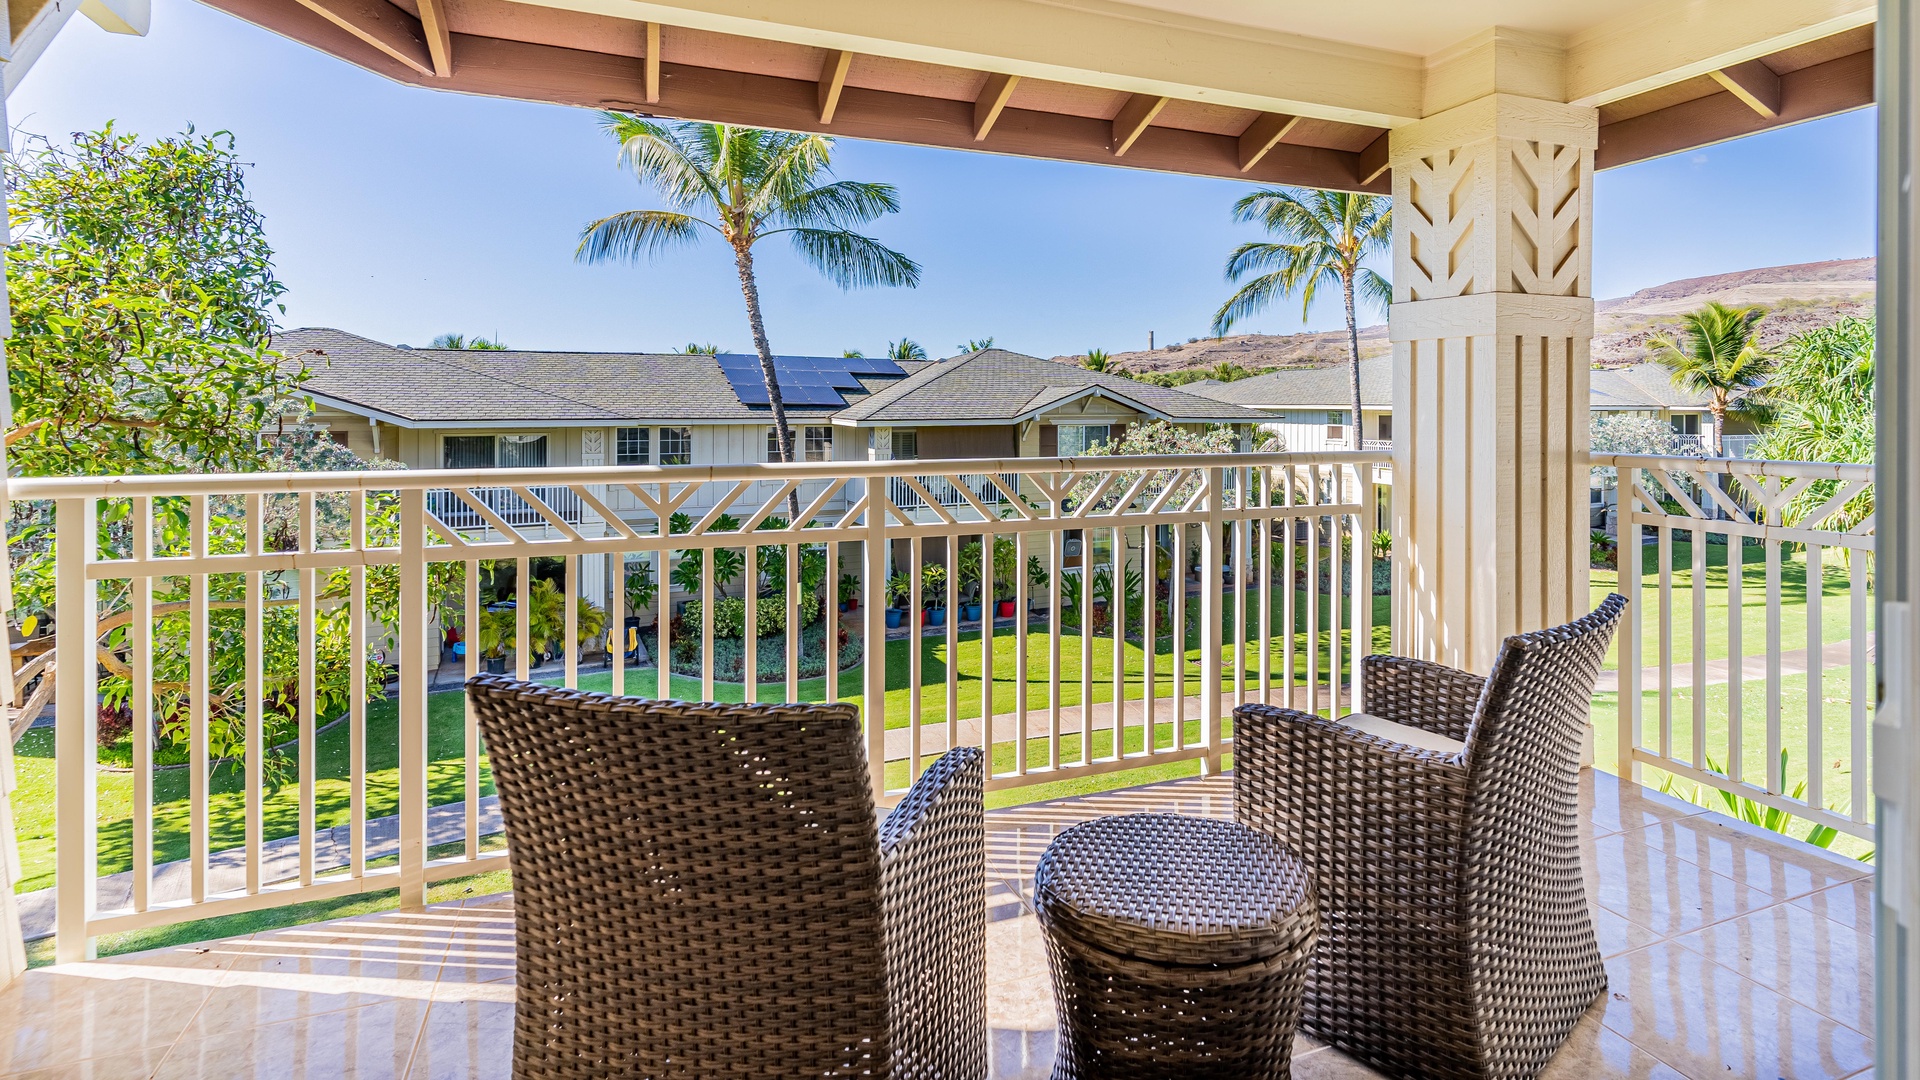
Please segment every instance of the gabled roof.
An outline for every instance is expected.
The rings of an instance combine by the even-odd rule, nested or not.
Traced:
[[[1198,395],[1258,409],[1301,408],[1349,409],[1352,400],[1349,367],[1345,364],[1314,368],[1289,368],[1231,382],[1190,383],[1186,389]],[[1378,357],[1360,362],[1362,408],[1390,408],[1392,396],[1392,362],[1390,357]]]
[[[930,365],[838,413],[835,423],[852,426],[904,425],[938,423],[999,424],[1019,422],[1082,397],[1105,397],[1135,411],[1181,423],[1254,423],[1263,418],[1257,411],[1182,392],[1000,349],[986,349]]]
[[[1193,394],[1266,411],[1282,409],[1313,409],[1344,410],[1350,407],[1351,394],[1348,368],[1345,364],[1325,367],[1286,369],[1232,382],[1195,382],[1183,388]],[[1631,367],[1594,369],[1591,373],[1591,406],[1603,410],[1653,409],[1686,410],[1706,408],[1706,398],[1674,385],[1666,368],[1648,361]],[[1386,409],[1392,406],[1392,357],[1378,357],[1360,362],[1362,408]]]
[[[312,369],[304,390],[321,401],[405,426],[438,426],[507,423],[583,424],[646,421],[765,423],[772,417],[768,407],[742,405],[713,357],[700,354],[561,352],[520,350],[476,351],[397,347],[331,328],[304,328],[275,336],[275,348]],[[818,422],[832,416],[836,409],[789,407],[791,418]],[[861,379],[868,393],[900,379],[875,376]],[[909,372],[932,365],[905,361],[901,366]],[[864,399],[866,392],[847,391],[848,401]]]

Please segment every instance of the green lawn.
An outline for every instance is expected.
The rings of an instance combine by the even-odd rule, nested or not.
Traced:
[[[1742,550],[1740,623],[1744,656],[1764,655],[1767,650],[1766,571],[1761,547],[1748,547]],[[1702,590],[1705,607],[1706,659],[1729,657],[1727,545],[1708,544]],[[1807,644],[1807,566],[1804,552],[1781,553],[1781,650],[1802,650]],[[1672,639],[1675,664],[1690,661],[1693,655],[1694,581],[1691,544],[1677,541],[1672,544]],[[1851,638],[1850,571],[1840,551],[1827,551],[1823,558],[1821,589],[1821,621],[1823,641],[1829,644]],[[1641,607],[1642,615],[1642,667],[1659,662],[1659,549],[1650,544],[1642,549]],[[1615,571],[1594,569],[1591,576],[1594,604],[1619,588]],[[1609,670],[1617,665],[1617,644],[1606,660]]]
[[[13,796],[23,868],[17,892],[53,885],[53,739],[51,730],[32,730],[16,746],[18,786]],[[429,802],[436,805],[461,800],[464,790],[464,696],[455,690],[429,697]],[[397,807],[397,710],[393,701],[372,702],[367,709],[367,817],[389,816]],[[132,868],[132,776],[125,772],[98,773],[99,872],[104,875]],[[326,828],[350,820],[348,724],[335,724],[316,738],[316,826]],[[154,861],[159,863],[188,857],[188,772],[182,768],[154,773]],[[211,783],[209,830],[216,850],[244,843],[244,796],[237,768],[217,768]],[[922,722],[945,720],[946,641],[943,636],[922,639]],[[888,727],[904,727],[910,719],[909,662],[914,641],[888,642],[886,714]],[[993,700],[996,713],[1013,711],[1017,695],[1014,661],[1021,637],[1008,628],[994,634]],[[977,632],[964,635],[958,645],[959,718],[979,716],[982,644]],[[1173,664],[1185,662],[1190,694],[1203,684],[1196,628],[1190,626],[1189,640],[1177,659],[1169,639],[1160,640],[1154,656],[1158,695],[1170,695]],[[298,787],[288,783],[263,800],[264,836],[269,841],[297,833]],[[1025,635],[1029,666],[1028,708],[1047,707],[1049,638],[1041,626]],[[1062,705],[1080,704],[1081,640],[1071,629],[1061,637]],[[1110,636],[1093,641],[1092,702],[1111,701],[1113,652]],[[1138,699],[1145,652],[1130,642],[1125,647],[1128,699]],[[840,674],[844,699],[862,706],[863,672],[858,667]],[[1022,802],[1092,789],[1067,785],[1049,794],[1050,785],[1007,793]],[[655,689],[657,677],[651,668],[627,672],[627,690],[641,694]],[[1304,674],[1306,639],[1303,593],[1296,614],[1296,668]],[[1374,597],[1375,647],[1385,649],[1388,600]],[[1142,772],[1090,778],[1102,788],[1142,782]],[[675,696],[700,698],[700,680],[675,676]],[[583,689],[608,690],[611,674],[599,670],[581,677]],[[803,681],[800,698],[819,701],[824,695],[824,679]],[[724,701],[742,700],[742,686],[716,683],[715,696]],[[1271,666],[1278,678],[1284,653],[1278,640],[1273,643]],[[784,683],[762,686],[763,700],[784,696]],[[1257,679],[1257,648],[1248,646],[1249,683]],[[482,757],[481,792],[491,794],[491,782]],[[1326,617],[1324,606],[1317,639],[1324,654]],[[1230,668],[1219,675],[1224,685],[1231,677]],[[1257,620],[1257,609],[1250,605],[1249,621]],[[1044,743],[1033,761],[1044,761]]]

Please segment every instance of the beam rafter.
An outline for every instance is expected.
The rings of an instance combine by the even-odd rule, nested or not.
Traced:
[[[817,87],[816,99],[819,121],[823,125],[830,125],[838,108],[853,54],[843,50],[827,52]]]
[[[1115,157],[1124,156],[1169,102],[1170,98],[1152,95],[1135,94],[1128,98],[1112,121],[1112,135],[1113,153]]]
[[[421,21],[385,0],[296,0],[299,4],[363,42],[418,73],[431,76],[437,74]]]
[[[656,22],[646,22],[645,27],[644,78],[644,99],[647,104],[656,104],[660,101],[662,60],[661,55],[661,25]]]
[[[453,69],[450,28],[445,9],[445,0],[418,0],[420,22],[432,65],[434,74],[442,78],[450,77]]]
[[[1237,154],[1241,171],[1245,172],[1250,169],[1299,124],[1301,117],[1274,113],[1264,113],[1257,116],[1237,139]]]
[[[1714,80],[1760,115],[1769,119],[1778,117],[1781,109],[1781,79],[1761,60],[1753,60],[1709,73]]]
[[[983,141],[997,121],[1020,80],[1019,76],[1000,73],[989,73],[981,92],[974,102],[973,123],[973,138],[975,142]]]

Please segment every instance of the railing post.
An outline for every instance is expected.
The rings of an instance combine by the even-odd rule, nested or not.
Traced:
[[[1223,575],[1221,547],[1226,534],[1225,469],[1218,466],[1208,466],[1204,471],[1206,516],[1201,523],[1200,651],[1202,688],[1200,693],[1202,737],[1206,752],[1202,765],[1204,775],[1216,775],[1222,770],[1222,701],[1221,679],[1226,669],[1222,625]]]
[[[1639,471],[1616,466],[1616,579],[1629,603],[1617,647],[1616,706],[1616,774],[1622,781],[1640,783],[1642,771],[1634,753],[1641,741],[1643,727],[1640,676],[1642,634],[1641,573],[1643,550],[1640,541],[1640,524],[1634,512],[1633,484]]]
[[[1354,515],[1354,533],[1351,556],[1352,568],[1352,605],[1350,623],[1350,690],[1349,713],[1365,712],[1363,658],[1372,652],[1372,542],[1373,468],[1370,462],[1359,462],[1354,467],[1356,492],[1354,501],[1362,509]]]
[[[56,510],[56,611],[59,640],[66,653],[56,661],[56,961],[66,963],[91,959],[95,943],[86,930],[97,905],[97,797],[95,777],[98,686],[94,649],[97,636],[98,584],[87,573],[97,554],[97,503],[90,498],[60,498]]]
[[[399,520],[400,534],[399,656],[398,746],[399,900],[401,908],[421,908],[426,904],[427,812],[427,690],[428,670],[427,643],[428,605],[423,490],[408,487],[400,492]],[[524,635],[517,642],[524,651]]]
[[[886,792],[886,724],[885,695],[887,684],[886,661],[887,637],[885,615],[887,601],[886,578],[888,565],[887,510],[891,485],[877,479],[869,484],[866,511],[867,538],[864,545],[863,604],[864,609],[863,672],[863,710],[865,714],[869,775],[874,798],[880,800]]]

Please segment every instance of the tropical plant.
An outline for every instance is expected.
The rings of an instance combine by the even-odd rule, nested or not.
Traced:
[[[50,475],[240,471],[259,468],[262,429],[296,406],[298,389],[308,373],[297,357],[285,359],[270,346],[283,285],[276,277],[261,215],[251,201],[231,135],[181,135],[145,143],[110,127],[76,134],[65,148],[35,139],[4,160],[12,243],[4,253],[12,319],[7,362],[14,427],[4,436],[11,464],[20,474]]]
[[[1029,556],[1027,567],[1027,575],[1029,587],[1033,589],[1045,588],[1050,580],[1050,575],[1038,554]]]
[[[995,537],[993,559],[993,571],[995,591],[994,600],[1007,600],[1017,596],[1018,581],[1018,546],[1016,540],[1009,536]]]
[[[674,353],[690,355],[717,355],[722,351],[719,346],[711,343],[702,344],[690,342],[683,347],[675,348]]]
[[[1081,358],[1082,366],[1090,371],[1099,372],[1107,372],[1111,359],[1110,353],[1102,349],[1089,349]]]
[[[990,337],[970,339],[956,348],[960,354],[969,354],[992,348],[995,342],[995,337]]]
[[[923,347],[910,339],[903,338],[897,341],[890,342],[887,351],[888,358],[898,361],[926,360],[927,355]]]
[[[731,249],[775,428],[781,462],[795,461],[794,442],[763,322],[753,248],[770,237],[786,235],[800,258],[841,288],[918,285],[921,267],[906,256],[853,229],[899,210],[896,188],[882,183],[831,180],[831,137],[700,122],[662,122],[625,113],[603,112],[602,126],[620,145],[619,160],[661,196],[669,208],[621,211],[590,223],[584,228],[576,255],[581,261],[636,260],[696,241],[704,227],[722,238]],[[792,516],[799,516],[795,493]]]
[[[1767,391],[1772,416],[1769,428],[1754,450],[1764,459],[1858,463],[1874,461],[1876,432],[1874,406],[1875,375],[1874,320],[1848,316],[1828,326],[1796,334],[1782,346]],[[1786,507],[1783,516],[1786,524],[1797,524],[1811,511],[1826,504],[1838,491],[1838,481],[1819,481]],[[1874,486],[1868,485],[1829,519],[1829,525],[1850,530],[1874,510]]]
[[[529,583],[529,636],[534,649],[545,652],[555,645],[564,643],[566,638],[565,612],[566,608],[566,592],[552,580],[541,579]],[[597,639],[606,628],[605,610],[588,599],[578,598],[576,612],[576,645]]]
[[[939,563],[928,563],[922,566],[922,598],[927,607],[933,609],[944,609],[947,574],[945,566]]]
[[[850,359],[855,358],[864,358],[864,351],[857,349],[844,349],[841,357]]]
[[[1618,546],[1616,540],[1612,535],[1600,530],[1591,530],[1590,535],[1590,567],[1598,569],[1615,569],[1617,565],[1617,556]]]
[[[1390,558],[1392,553],[1393,541],[1392,533],[1387,530],[1376,530],[1371,535],[1372,556],[1376,561]]]
[[[1762,420],[1766,414],[1766,388],[1775,363],[1773,356],[1761,348],[1754,330],[1766,313],[1763,306],[1731,306],[1711,300],[1702,309],[1682,315],[1683,333],[1680,337],[1657,335],[1648,340],[1652,359],[1669,370],[1675,386],[1706,397],[1713,420],[1711,439],[1712,457],[1724,457],[1722,437],[1728,417],[1739,414]]]
[[[1062,576],[1061,583],[1062,607],[1062,619],[1064,623],[1079,626],[1084,624],[1086,606],[1084,602],[1084,588],[1081,574],[1070,574]]]
[[[984,552],[982,542],[974,541],[961,547],[956,557],[956,571],[959,588],[963,597],[968,598],[976,597],[983,578],[983,562]]]
[[[896,572],[886,581],[886,595],[891,605],[904,607],[911,595],[912,581],[906,572]]]
[[[697,595],[701,592],[706,550],[695,548],[678,551],[678,560],[669,578],[680,591]],[[725,588],[741,577],[745,570],[745,558],[741,550],[733,548],[713,548],[713,582],[716,592],[724,594]],[[690,515],[678,512],[669,517],[669,534],[684,534],[692,531],[694,523]],[[731,515],[721,514],[710,527],[710,534],[739,531],[740,522]]]
[[[642,610],[652,610],[657,599],[658,581],[652,566],[642,564],[638,570],[628,569],[625,584],[625,600],[627,613],[632,614]]]
[[[1791,835],[1791,827],[1798,819],[1789,813],[1774,807],[1764,806],[1751,799],[1728,791],[1708,788],[1704,785],[1696,785],[1694,795],[1698,804],[1712,806],[1712,796],[1706,793],[1714,790],[1730,815],[1752,825],[1784,835]],[[1829,848],[1838,837],[1838,831],[1829,826],[1810,822],[1807,833],[1799,838],[1819,848]],[[1803,798],[1808,783],[1803,778],[1789,793],[1788,798],[1798,800]],[[1786,776],[1790,758],[1789,751],[1783,749],[1780,756],[1781,775]],[[1706,760],[1710,771],[1725,776],[1723,767],[1709,755]]]
[[[1321,284],[1337,285],[1341,291],[1349,343],[1350,420],[1357,443],[1362,416],[1359,371],[1357,304],[1363,300],[1384,307],[1391,303],[1391,289],[1387,281],[1364,263],[1389,248],[1392,232],[1390,197],[1324,190],[1262,189],[1241,197],[1232,209],[1236,222],[1259,222],[1280,241],[1248,241],[1232,251],[1226,265],[1227,280],[1237,282],[1245,275],[1258,272],[1215,313],[1212,334],[1223,337],[1236,322],[1265,308],[1273,299],[1298,295],[1305,316]]]
[[[838,599],[842,604],[858,599],[861,588],[861,579],[857,574],[843,571],[839,578],[839,592]]]
[[[468,337],[458,333],[445,333],[435,337],[427,347],[434,349],[474,351],[504,351],[508,347],[496,339],[491,339],[481,336]]]

